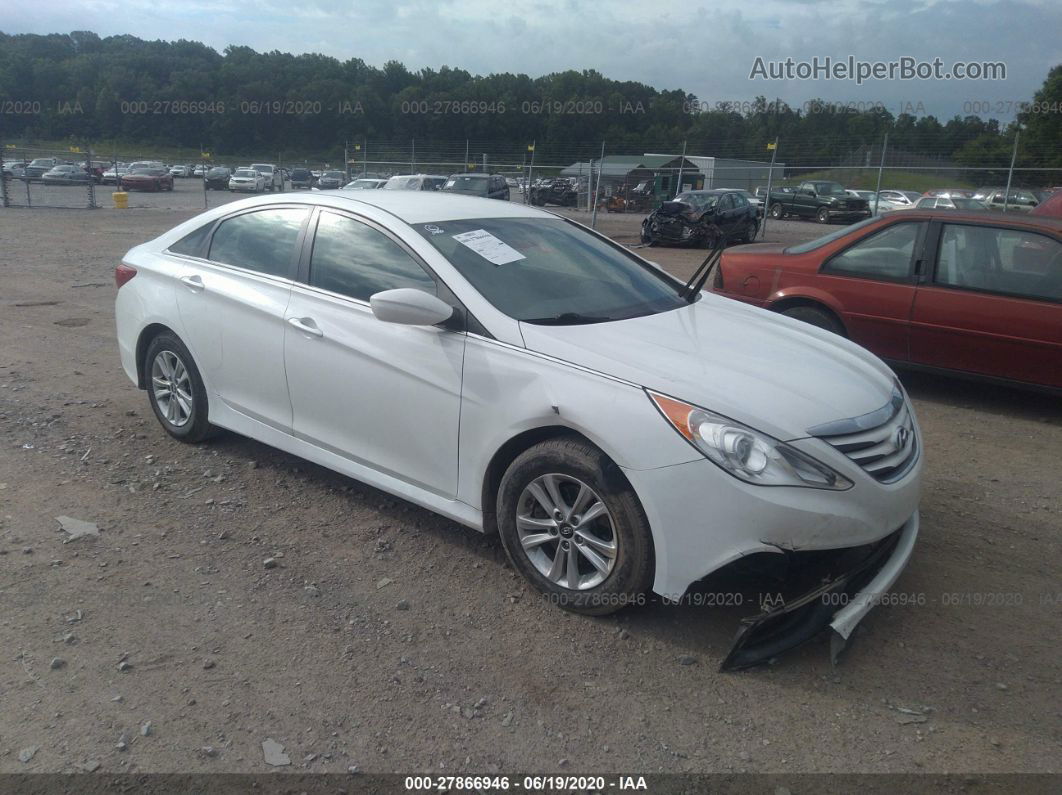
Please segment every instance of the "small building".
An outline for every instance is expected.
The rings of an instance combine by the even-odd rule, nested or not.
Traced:
[[[610,155],[600,160],[577,162],[561,170],[560,176],[580,178],[589,176],[592,167],[595,179],[600,168],[600,196],[605,197],[618,193],[625,194],[641,186],[655,199],[654,204],[672,198],[678,191],[678,180],[681,173],[683,185],[692,185],[698,188],[703,186],[703,176],[692,159],[674,155]]]
[[[686,155],[686,160],[693,163],[699,175],[703,178],[698,186],[696,179],[683,173],[682,178],[682,190],[724,188],[739,188],[752,192],[758,187],[767,185],[772,165],[766,161],[759,161]],[[785,171],[785,163],[775,163],[772,184],[778,184],[783,179]],[[658,154],[651,154],[646,157],[665,158],[675,156]]]

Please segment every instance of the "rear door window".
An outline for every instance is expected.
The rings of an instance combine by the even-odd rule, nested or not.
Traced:
[[[1048,236],[1025,230],[958,224],[944,224],[941,235],[934,281],[939,285],[1037,299],[1062,301],[1062,243]]]
[[[224,220],[217,228],[212,237],[209,252],[209,259],[218,263],[236,266],[267,275],[292,279],[294,270],[296,246],[302,226],[309,213],[309,209],[297,208],[275,208],[246,213]]]

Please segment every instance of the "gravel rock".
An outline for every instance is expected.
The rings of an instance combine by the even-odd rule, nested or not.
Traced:
[[[150,736],[153,732],[153,726],[151,722],[147,721],[140,726],[140,734],[145,737]]]
[[[276,559],[272,557],[268,557],[263,560],[263,567],[266,569],[271,569],[276,568],[277,564]]]
[[[408,611],[410,608],[410,604],[407,600],[403,599],[396,604],[396,609],[400,611]]]
[[[691,655],[682,655],[677,658],[677,662],[681,665],[688,666],[696,664],[697,658]]]
[[[284,746],[271,738],[268,738],[261,743],[265,763],[274,766],[285,766],[291,764],[290,758],[284,751]]]
[[[21,763],[27,763],[32,760],[39,749],[39,746],[31,746],[26,748],[21,749],[18,754],[18,758]]]
[[[53,670],[58,670],[66,666],[66,660],[62,658],[58,657],[54,657],[51,661],[49,667]]]

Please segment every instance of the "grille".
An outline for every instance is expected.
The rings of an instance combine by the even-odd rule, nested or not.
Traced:
[[[893,482],[904,476],[918,458],[917,441],[912,414],[900,391],[896,389],[888,405],[863,416],[835,422],[809,429],[809,434],[822,439],[843,453],[878,481],[886,483]]]

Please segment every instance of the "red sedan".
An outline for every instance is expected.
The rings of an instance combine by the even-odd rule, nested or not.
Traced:
[[[120,187],[124,190],[137,190],[150,191],[173,190],[174,184],[172,175],[165,168],[139,168],[120,177]]]
[[[1062,220],[1027,215],[953,211],[915,210],[875,218],[841,229],[813,241],[789,247],[761,244],[726,250],[716,269],[711,289],[716,293],[766,308],[844,335],[891,362],[1062,390]]]

